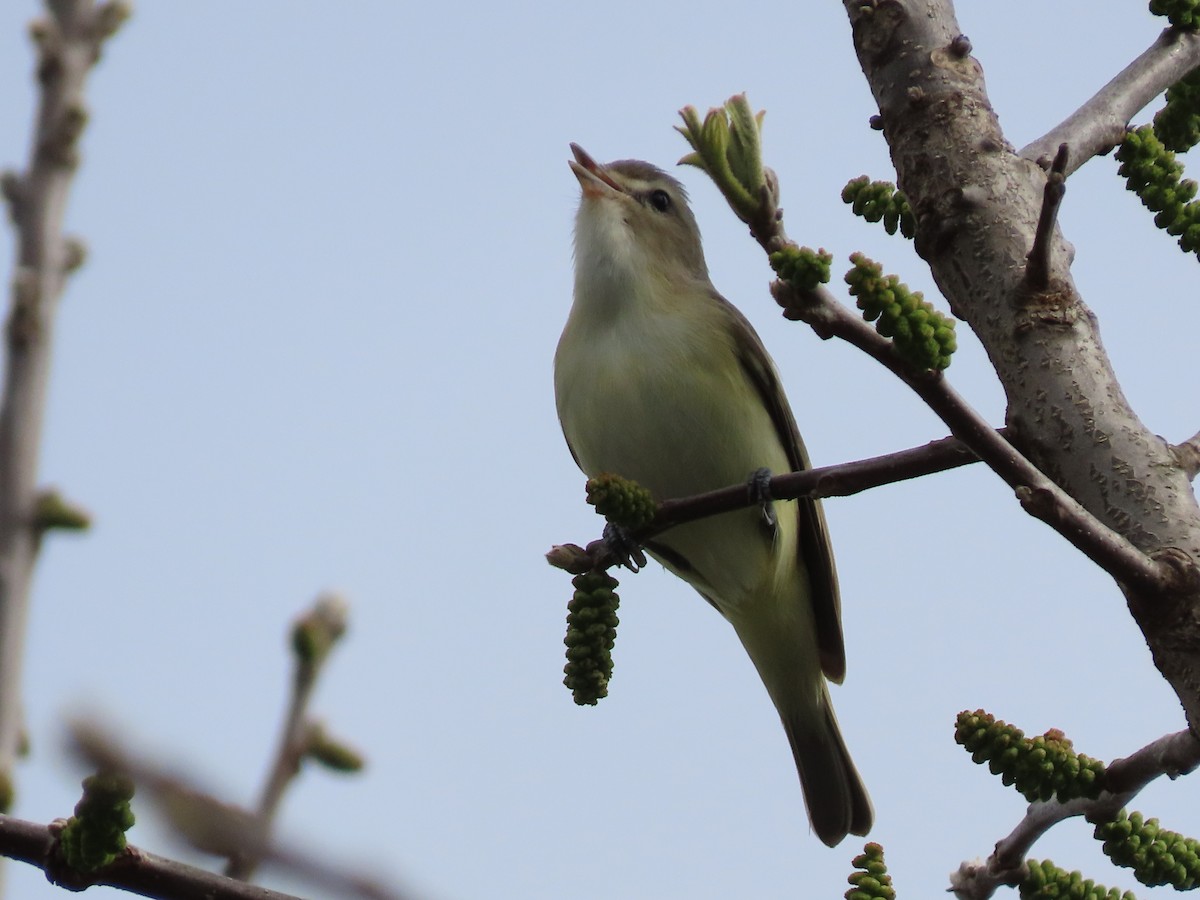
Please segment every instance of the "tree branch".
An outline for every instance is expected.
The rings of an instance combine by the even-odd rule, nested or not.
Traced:
[[[272,864],[301,877],[310,885],[340,894],[352,893],[368,900],[401,900],[408,895],[369,878],[360,871],[327,864],[311,853],[288,847],[271,840],[258,815],[233,804],[226,803],[199,788],[191,781],[150,760],[135,757],[95,723],[76,722],[71,730],[72,750],[89,765],[99,770],[128,775],[136,782],[139,797],[154,802],[181,838],[200,851],[229,859],[243,853],[257,860]],[[252,890],[263,890],[236,879],[204,873],[213,878]],[[202,893],[169,894],[173,897],[203,897]],[[235,897],[256,897],[260,895],[250,893],[229,895]]]
[[[914,448],[856,461],[777,475],[770,480],[769,489],[772,498],[778,500],[848,496],[876,487],[937,473],[977,462],[979,458],[958,439],[952,436]],[[672,527],[709,516],[752,506],[745,482],[686,498],[668,499],[659,504],[653,522],[633,537],[642,543]],[[594,568],[607,568],[618,563],[603,541],[592,541],[585,550],[574,545],[560,545],[547,554],[547,561],[576,575]],[[556,552],[571,547],[579,552]]]
[[[985,422],[945,381],[940,371],[918,368],[903,357],[897,346],[848,310],[819,282],[812,287],[779,279],[770,287],[786,318],[807,322],[822,338],[837,336],[865,351],[909,385],[950,426],[950,431],[1012,486],[1026,511],[1050,525],[1120,582],[1146,594],[1200,589],[1200,568],[1194,559],[1172,548],[1160,558],[1151,559],[1126,538],[1095,517]],[[683,160],[705,169],[769,257],[793,258],[801,248],[787,237],[779,204],[781,193],[778,178],[771,169],[752,165],[739,174],[721,155],[734,139],[752,143],[757,154],[757,121],[751,114],[744,94],[728,100],[724,110],[712,110],[702,124],[692,106],[680,111],[686,127],[679,129],[696,151]],[[1018,284],[1019,309],[1033,319],[1055,314],[1061,288],[1051,277],[1057,216],[1069,154],[1065,144],[1060,147],[1051,172],[1045,180],[1039,223]],[[918,250],[929,254],[951,239],[951,228],[928,215],[920,218],[916,238]],[[970,44],[959,35],[930,55],[937,64],[955,68],[977,68],[969,56]],[[884,21],[885,40],[891,39],[890,26],[909,14],[898,4],[890,4],[867,16],[861,7],[854,8],[874,25]],[[946,193],[958,207],[982,203],[986,195],[957,188]],[[927,105],[923,88],[905,92],[905,99]]]
[[[1159,592],[1175,577],[1175,570],[1154,561],[1097,520],[1035,468],[1006,441],[1003,430],[994,430],[939,376],[916,376],[895,354],[890,344],[823,290],[817,293],[817,303],[833,305],[819,314],[804,313],[817,319],[827,334],[841,337],[876,358],[912,387],[950,427],[963,433],[916,448],[848,463],[774,476],[770,482],[770,495],[777,500],[847,496],[869,489],[956,468],[982,459],[1018,491],[1018,497],[1029,513],[1049,524],[1114,577]],[[633,536],[641,544],[669,528],[702,518],[751,506],[744,483],[693,496],[660,502],[653,522]],[[582,548],[564,544],[547,554],[548,562],[575,574],[594,568],[607,568],[620,562],[599,539]],[[772,288],[787,303],[794,290],[778,281]],[[579,553],[555,552],[572,547]]]
[[[1150,558],[1122,536],[1107,527],[1047,477],[973,410],[939,373],[915,372],[887,340],[846,308],[824,287],[803,294],[780,280],[771,288],[786,317],[810,324],[822,337],[840,337],[878,360],[915,391],[949,427],[953,437],[918,448],[856,462],[775,476],[769,484],[774,498],[845,496],[895,481],[914,478],[982,460],[1014,489],[1025,510],[1049,525],[1117,580],[1155,595],[1196,576],[1195,570],[1173,557],[1161,562]],[[743,483],[687,498],[670,499],[660,504],[654,521],[633,537],[639,542],[646,542],[669,527],[751,505]],[[619,562],[603,541],[593,541],[580,551],[586,555],[548,553],[551,564],[576,573],[595,567],[606,568]],[[787,241],[780,214],[770,226],[751,229],[769,253]]]
[[[957,438],[1014,489],[1025,511],[1045,522],[1119,582],[1156,595],[1194,574],[1163,564],[1147,556],[1124,537],[1106,526],[1051,480],[983,419],[939,373],[917,372],[897,354],[890,341],[876,333],[873,328],[839,302],[825,288],[802,294],[779,280],[771,288],[787,317],[809,322],[823,336],[837,336],[867,353],[899,377],[939,416]]]
[[[1058,214],[1065,192],[1065,173],[1070,157],[1068,144],[1060,144],[1049,171],[1044,191],[1042,207],[1032,248],[1029,254],[1025,275],[1025,280],[1030,289],[1036,292],[1044,291],[1050,286],[1051,258],[1054,234],[1057,227]]]
[[[42,869],[52,883],[76,892],[92,885],[112,886],[141,896],[169,900],[302,900],[297,897],[242,882],[156,855],[131,846],[110,865],[89,876],[63,871],[56,857],[58,828],[0,815],[0,855],[27,863]]]
[[[78,161],[78,141],[87,118],[82,93],[87,75],[99,57],[101,46],[128,13],[123,3],[96,4],[93,0],[59,0],[49,4],[50,16],[33,24],[32,32],[39,51],[37,74],[40,90],[33,141],[25,173],[4,175],[3,191],[16,232],[16,268],[4,338],[5,369],[0,408],[0,810],[9,809],[21,726],[21,673],[31,581],[41,536],[35,522],[38,499],[37,472],[55,315],[68,271],[80,262],[81,250],[61,234],[68,192]]]
[[[297,622],[293,631],[293,644],[295,667],[289,704],[274,758],[257,809],[258,831],[264,837],[270,834],[280,804],[287,788],[299,773],[311,742],[312,726],[308,716],[308,707],[319,675],[333,645],[345,633],[347,613],[346,602],[333,593],[320,596],[314,607]],[[249,880],[260,862],[256,844],[236,845],[224,873],[235,879]],[[299,629],[306,629],[305,636],[296,636]]]
[[[1195,436],[1180,444],[1174,445],[1171,449],[1180,465],[1188,475],[1189,479],[1194,480],[1200,472],[1200,431]]]
[[[772,499],[785,500],[806,497],[817,499],[839,496],[848,496],[877,487],[953,469],[976,462],[978,458],[959,439],[948,437],[914,448],[856,461],[773,476],[768,484]],[[747,507],[753,504],[743,483],[687,498],[666,500],[660,504],[655,518],[646,537],[660,533],[668,528],[704,517]]]
[[[951,0],[926,0],[921,4],[844,2],[858,56],[876,103],[900,187],[918,216],[915,246],[956,315],[974,329],[1006,393],[1009,440],[1022,453],[1006,459],[1004,441],[986,451],[977,440],[997,441],[964,416],[951,430],[1016,487],[1027,510],[1045,519],[1116,577],[1158,667],[1177,694],[1192,726],[1200,730],[1200,535],[1200,511],[1189,478],[1166,442],[1148,430],[1129,406],[1105,352],[1096,319],[1080,297],[1071,277],[1069,248],[1059,229],[1054,229],[1046,290],[1032,292],[1024,276],[1044,201],[1046,170],[1012,152],[986,93],[979,62],[955,50],[959,30]],[[1095,152],[1085,120],[1107,116],[1110,130],[1200,62],[1200,36],[1165,34],[1063,129],[1056,129],[1031,156],[1048,156],[1066,142],[1072,155],[1063,174]],[[1111,542],[1078,512],[1078,505],[1122,538]],[[1046,479],[1074,499],[1064,505]],[[961,416],[955,405],[941,398],[946,413]]]
[[[1061,144],[1066,143],[1072,148],[1070,164],[1063,173],[1068,176],[1094,156],[1106,153],[1121,141],[1130,120],[1165,90],[1200,65],[1200,33],[1179,31],[1168,27],[1154,43],[1068,118],[1046,134],[1021,149],[1020,156],[1046,168]]]
[[[1063,803],[1052,801],[1031,803],[1024,818],[1008,836],[999,841],[990,857],[985,861],[964,863],[951,876],[951,890],[959,900],[988,900],[998,887],[1018,885],[1025,875],[1025,860],[1034,843],[1057,823],[1071,817],[1083,816],[1093,823],[1108,820],[1128,804],[1141,789],[1162,774],[1172,779],[1191,772],[1200,764],[1200,741],[1188,730],[1162,737],[1127,757],[1115,761],[1105,769],[1106,791],[1096,799],[1078,799]]]

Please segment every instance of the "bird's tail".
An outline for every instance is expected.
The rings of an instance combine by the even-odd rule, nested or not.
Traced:
[[[822,689],[820,716],[814,716],[811,710],[799,715],[790,715],[781,710],[781,718],[790,743],[801,783],[812,828],[822,842],[831,847],[836,845],[849,834],[866,835],[873,824],[873,809],[864,785],[851,759],[841,734],[827,690]]]
[[[873,822],[873,809],[861,779],[851,759],[834,714],[815,639],[815,627],[810,616],[796,615],[794,610],[807,610],[806,604],[787,596],[777,603],[766,602],[738,611],[729,618],[761,677],[780,716],[794,756],[812,828],[823,843],[834,847],[849,834],[866,835]]]

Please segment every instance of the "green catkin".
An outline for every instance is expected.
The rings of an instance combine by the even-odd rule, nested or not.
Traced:
[[[618,581],[605,572],[591,571],[575,577],[572,582],[576,590],[568,605],[567,628],[565,639],[567,663],[564,668],[564,685],[570,690],[577,705],[596,705],[599,699],[606,698],[613,668],[611,651],[615,643],[619,598],[615,591]]]
[[[990,772],[1000,776],[1005,785],[1015,787],[1028,801],[1056,799],[1063,802],[1082,797],[1095,798],[1102,792],[1105,767],[1102,762],[1075,752],[1071,743],[1060,730],[1054,729],[1034,738],[1026,738],[1021,730],[1000,720],[981,710],[959,713],[956,723],[955,740],[969,752],[976,763],[988,763]]]
[[[83,780],[84,794],[75,807],[75,814],[68,820],[59,837],[59,844],[64,861],[70,868],[82,873],[93,872],[113,862],[126,847],[125,833],[135,822],[129,803],[134,793],[133,781],[125,776],[108,773],[97,773]]]
[[[893,235],[899,230],[904,237],[912,239],[916,231],[916,218],[904,194],[896,189],[894,183],[883,181],[870,181],[867,175],[863,175],[849,181],[843,189],[841,195],[843,201],[851,206],[854,213],[869,222],[882,222],[888,234]]]
[[[1143,126],[1127,133],[1115,155],[1120,164],[1118,173],[1126,179],[1127,189],[1137,194],[1145,206],[1155,213],[1154,222],[1157,227],[1178,238],[1179,246],[1186,252],[1200,254],[1200,202],[1196,202],[1197,186],[1195,181],[1183,178],[1183,167],[1161,141],[1152,126]]]
[[[1116,888],[1107,888],[1085,879],[1079,871],[1067,872],[1059,868],[1049,860],[1027,859],[1026,864],[1026,875],[1018,887],[1021,900],[1138,900],[1130,891],[1122,892]]]
[[[880,265],[859,252],[849,257],[854,266],[844,277],[866,321],[875,322],[876,331],[884,337],[891,339],[898,353],[911,364],[923,369],[942,370],[949,366],[952,355],[956,348],[955,321],[939,312],[923,298],[922,293],[910,291],[895,275],[884,276]]]
[[[1167,17],[1171,25],[1182,30],[1193,30],[1200,26],[1200,2],[1196,0],[1149,0],[1149,10],[1152,14]]]
[[[1166,90],[1166,105],[1155,116],[1153,122],[1154,133],[1166,149],[1178,153],[1185,152],[1200,142],[1200,68],[1190,73]]]
[[[851,861],[856,870],[847,879],[851,887],[844,894],[845,900],[895,900],[896,894],[884,860],[883,849],[878,843],[871,842],[864,845],[864,851]]]
[[[769,254],[769,262],[778,276],[798,290],[804,292],[811,291],[830,280],[832,256],[823,249],[815,251],[810,248],[789,244],[781,250]]]
[[[1191,890],[1200,883],[1200,842],[1161,827],[1157,819],[1145,820],[1139,812],[1128,814],[1123,810],[1110,821],[1098,824],[1093,835],[1102,842],[1104,853],[1117,865],[1131,869],[1138,881],[1148,886],[1169,885],[1180,891]]]
[[[656,505],[650,492],[635,482],[610,473],[602,473],[595,478],[589,479],[586,484],[587,502],[595,507],[597,512],[613,524],[634,532],[650,523],[655,515]]]

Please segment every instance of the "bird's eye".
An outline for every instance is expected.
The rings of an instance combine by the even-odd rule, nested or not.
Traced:
[[[664,213],[670,209],[671,205],[671,199],[669,194],[663,189],[655,189],[649,194],[648,199],[651,205],[658,211]]]

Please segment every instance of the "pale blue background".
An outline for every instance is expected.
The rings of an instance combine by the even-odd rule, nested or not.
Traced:
[[[682,104],[708,107],[743,89],[767,113],[764,151],[780,178],[790,234],[839,258],[861,248],[934,297],[930,275],[905,243],[851,217],[837,195],[848,178],[891,171],[840,3],[653,4],[145,2],[110,46],[87,91],[92,114],[68,219],[91,250],[62,307],[42,473],[96,515],[92,534],[51,539],[39,566],[25,689],[35,755],[21,768],[19,815],[42,822],[71,812],[81,774],[61,753],[64,716],[85,709],[125,729],[130,740],[244,803],[256,796],[286,694],[285,629],[321,588],[340,588],[353,603],[352,629],[321,684],[314,710],[370,756],[370,771],[350,780],[307,770],[285,802],[281,833],[332,858],[375,868],[433,898],[811,898],[840,896],[856,841],[829,851],[809,833],[787,744],[768,700],[731,630],[687,588],[657,568],[625,577],[613,694],[596,709],[577,709],[560,683],[567,577],[541,560],[552,543],[593,539],[600,529],[557,428],[550,379],[552,353],[571,298],[571,226],[578,188],[565,163],[573,140],[603,160],[635,155],[669,167],[687,148],[671,127]],[[955,713],[983,706],[1033,732],[1061,726],[1086,753],[1112,759],[1184,724],[1113,584],[1049,529],[1025,516],[997,478],[978,467],[827,504],[843,585],[850,676],[834,696],[839,716],[878,810],[876,830],[903,896],[938,896],[960,860],[988,853],[1025,807],[951,741]],[[1151,429],[1178,441],[1200,428],[1195,382],[1197,264],[1158,232],[1102,158],[1072,177],[1061,221],[1078,254],[1074,271],[1130,398]],[[923,443],[947,432],[914,397],[864,355],[782,320],[768,294],[766,261],[698,171],[685,169],[716,285],[747,312],[777,360],[814,460],[824,465]],[[1160,28],[1143,4],[962,2],[960,12],[1010,140],[1018,147],[1053,126],[1152,41]],[[0,162],[24,163],[33,98],[25,26],[38,4],[11,0],[0,7]],[[994,423],[1003,420],[1002,396],[979,348],[964,328],[950,378]],[[1132,887],[1072,821],[1034,850],[1109,884]],[[1200,832],[1195,782],[1152,789],[1139,805],[1182,831]],[[62,897],[32,868],[10,864],[10,897]],[[145,813],[131,840],[174,853]],[[0,241],[0,271],[11,272],[11,240]]]

